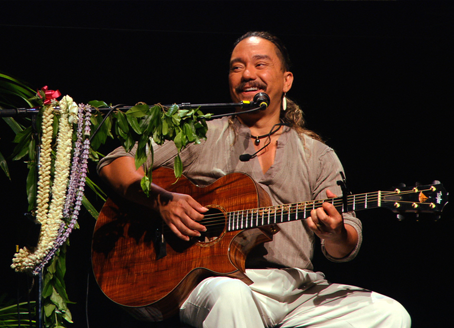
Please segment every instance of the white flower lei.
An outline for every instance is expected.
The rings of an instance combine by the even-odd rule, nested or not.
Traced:
[[[52,187],[52,199],[49,207],[49,194],[51,182],[51,157],[52,147],[51,147],[53,128],[52,126],[54,113],[54,109],[52,105],[48,105],[44,107],[42,123],[42,136],[41,151],[39,161],[39,175],[37,199],[37,207],[36,218],[41,224],[41,232],[37,246],[32,249],[25,247],[20,249],[14,256],[11,267],[18,272],[30,271],[40,264],[46,256],[52,249],[55,242],[58,237],[59,229],[62,223],[63,210],[68,180],[71,157],[72,145],[72,127],[68,119],[69,110],[73,110],[76,105],[71,97],[65,96],[60,102],[60,109],[59,130],[57,140],[57,147],[55,165],[55,175]]]

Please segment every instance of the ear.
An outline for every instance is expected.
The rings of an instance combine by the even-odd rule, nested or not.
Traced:
[[[291,89],[293,81],[293,73],[289,72],[285,72],[284,75],[284,81],[283,92],[286,93]]]

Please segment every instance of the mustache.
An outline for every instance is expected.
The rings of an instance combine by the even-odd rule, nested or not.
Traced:
[[[241,92],[247,88],[252,88],[250,87],[261,89],[265,92],[267,87],[266,84],[256,81],[252,82],[241,82],[236,88],[235,86],[235,91],[239,93],[240,92]]]

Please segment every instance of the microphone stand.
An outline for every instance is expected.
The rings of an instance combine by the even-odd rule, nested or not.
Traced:
[[[266,93],[260,92],[255,95],[253,101],[244,101],[237,103],[212,103],[200,104],[182,103],[176,105],[181,109],[213,108],[222,108],[251,107],[253,108],[240,112],[241,114],[250,113],[261,110],[265,110],[268,106],[270,102],[270,98]],[[8,117],[17,116],[25,114],[35,114],[39,113],[39,108],[20,108],[16,109],[0,109],[0,117]],[[106,107],[98,108],[99,111],[108,111],[99,125],[90,138],[91,141],[110,114],[116,109],[122,111],[126,111],[135,106],[126,106],[119,104],[112,107]],[[209,118],[205,119],[209,120],[229,116],[233,116],[239,114],[238,112],[232,112],[223,114],[213,115]],[[173,105],[162,105],[165,107],[170,107]],[[55,107],[55,109],[59,109],[59,107]]]
[[[209,108],[224,108],[247,107],[254,107],[250,109],[240,113],[249,113],[257,110],[266,108],[266,105],[256,105],[252,103],[247,103],[241,102],[239,103],[224,103],[192,104],[188,103],[176,104],[181,109],[186,109]],[[6,109],[0,109],[0,117],[11,117],[23,115],[27,114],[28,115],[38,114],[40,109],[38,106],[34,108],[28,108]],[[130,109],[135,106],[125,106],[120,104],[110,107],[104,107],[98,108],[98,110],[110,112],[116,109],[122,111],[126,111]],[[212,118],[216,118],[225,116],[229,116],[229,114],[220,114],[218,115],[212,115]],[[173,105],[162,105],[165,107],[170,107]],[[235,115],[236,113],[230,113],[230,115]],[[56,105],[55,109],[60,109]]]
[[[246,103],[240,102],[242,103],[223,103],[201,104],[192,104],[186,103],[178,104],[179,108],[185,109],[208,108],[223,108],[246,107],[254,106],[254,104]],[[26,114],[34,116],[39,113],[39,108],[19,108],[17,109],[0,109],[0,117],[11,117],[18,116]],[[103,119],[91,136],[90,143],[106,120],[115,109],[122,111],[127,111],[134,106],[124,106],[120,104],[115,106],[98,108],[99,111],[106,111],[107,113],[103,118]],[[262,103],[258,106],[252,108],[241,112],[241,114],[250,113],[257,111],[266,109],[267,105]],[[206,120],[210,120],[223,117],[232,116],[239,114],[237,111],[228,113],[213,115],[210,118],[206,118]],[[166,107],[169,107],[173,105],[163,105]],[[59,109],[59,107],[55,107],[55,109]]]

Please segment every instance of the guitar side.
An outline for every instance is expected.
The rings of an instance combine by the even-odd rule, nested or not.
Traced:
[[[153,182],[170,191],[188,194],[212,211],[217,211],[222,219],[222,226],[215,229],[203,221],[209,230],[204,237],[186,242],[176,237],[162,221],[157,213],[139,205],[119,199],[108,199],[101,211],[95,227],[92,246],[92,259],[94,275],[98,284],[105,295],[114,302],[125,307],[134,315],[142,320],[161,320],[178,313],[179,307],[199,282],[210,276],[228,276],[240,279],[247,283],[252,283],[244,274],[246,255],[253,246],[270,240],[271,236],[256,229],[250,230],[244,233],[226,231],[226,227],[224,213],[234,211],[272,205],[269,196],[247,175],[236,173],[223,177],[207,187],[199,188],[183,176],[175,185],[175,178],[172,170],[161,168],[154,171]],[[161,243],[163,236],[165,243]]]

